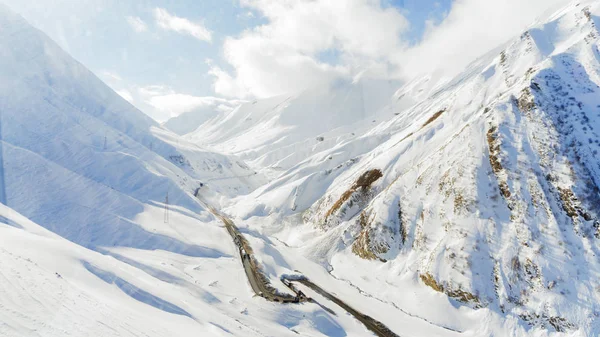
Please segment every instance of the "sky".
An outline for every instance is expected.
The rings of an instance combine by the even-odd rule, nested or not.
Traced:
[[[449,75],[455,74],[473,59],[518,34],[540,15],[556,5],[565,4],[566,0],[241,0],[0,0],[48,35],[76,59],[85,65],[123,97],[155,119],[161,122],[185,112],[210,106],[217,111],[226,111],[243,101],[296,92],[310,87],[330,85],[340,80],[355,80],[358,76],[405,81],[431,71],[441,71]]]

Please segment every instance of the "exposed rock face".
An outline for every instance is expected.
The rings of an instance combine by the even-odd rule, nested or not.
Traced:
[[[351,218],[357,214],[357,212],[364,208],[368,203],[374,194],[372,186],[376,181],[382,177],[382,172],[378,169],[371,169],[361,174],[350,188],[341,194],[337,200],[331,206],[328,202],[324,202],[321,209],[328,208],[321,217],[322,218],[320,226],[324,228],[335,226],[343,221]]]

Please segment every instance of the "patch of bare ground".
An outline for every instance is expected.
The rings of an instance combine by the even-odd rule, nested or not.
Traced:
[[[454,199],[454,207],[455,213],[458,213],[460,210],[465,208],[467,204],[464,197],[461,193],[457,193]]]
[[[577,209],[574,202],[576,199],[574,194],[571,189],[567,188],[561,188],[559,187],[558,189],[561,201],[562,201],[563,208],[567,215],[572,218],[577,218],[578,214]]]
[[[523,270],[525,278],[527,282],[531,288],[543,288],[541,270],[531,259],[527,258]]]
[[[382,224],[376,224],[376,226],[383,226],[379,228],[374,228],[372,221],[369,220],[371,214],[369,210],[364,210],[359,217],[358,222],[361,227],[361,231],[352,245],[352,250],[355,255],[367,260],[378,260],[385,263],[387,259],[381,258],[382,255],[388,253],[391,248],[386,238],[391,238],[393,242],[396,235],[392,229]],[[403,245],[407,239],[407,234],[403,224],[401,206],[399,201],[398,222],[398,234]],[[380,235],[385,239],[373,242],[372,237],[374,235]]]
[[[383,177],[381,170],[377,169],[374,169],[367,171],[360,176],[357,180],[353,187],[356,189],[360,187],[364,188],[368,188],[376,181],[380,178]]]
[[[431,116],[419,129],[420,130],[421,130],[425,127],[433,122],[440,117],[443,113],[447,111],[447,107],[443,109],[438,111]],[[405,137],[400,140],[400,142],[402,142],[415,134],[412,132],[408,134]]]
[[[381,170],[377,169],[373,169],[363,173],[356,181],[351,188],[343,193],[340,197],[326,213],[324,218],[327,219],[341,208],[344,203],[350,199],[355,192],[359,191],[364,193],[368,192],[368,191],[373,183],[383,176]]]
[[[571,218],[573,222],[576,226],[574,231],[579,232],[578,225],[581,224],[581,219],[587,222],[593,221],[591,229],[593,231],[593,235],[600,240],[600,221],[596,218],[587,210],[584,207],[571,188],[565,188],[557,187],[558,192],[559,196],[563,209],[567,215],[567,216]]]
[[[355,191],[351,188],[343,193],[340,197],[327,212],[325,216],[325,218],[329,218],[332,214],[339,210],[344,203],[352,196]]]
[[[414,240],[412,244],[412,248],[415,249],[423,249],[427,243],[428,239],[427,236],[424,231],[425,217],[425,210],[421,210],[420,213],[419,218],[416,223],[415,231],[414,232]]]
[[[440,283],[429,273],[421,274],[419,276],[423,283],[428,286],[434,290],[445,294],[450,297],[455,299],[460,302],[465,303],[473,304],[477,307],[481,306],[479,298],[475,295],[469,292],[463,290],[459,288],[457,289],[453,289]]]
[[[437,112],[432,116],[422,125],[421,129],[428,125],[437,119],[445,112],[446,112],[446,108],[443,109]]]
[[[408,237],[408,234],[404,224],[402,209],[402,205],[400,201],[398,203],[398,217],[399,229],[402,242],[403,246],[406,242]]]

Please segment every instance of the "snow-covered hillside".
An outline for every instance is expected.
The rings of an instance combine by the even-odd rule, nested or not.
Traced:
[[[227,245],[229,238],[225,231],[213,223],[201,222],[177,212],[172,218],[173,228],[190,240],[202,246],[202,253],[191,256],[160,250],[142,250],[125,247],[103,247],[102,254],[86,249],[50,232],[0,203],[0,335],[8,337],[17,336],[238,336],[295,336],[299,334],[310,336],[341,335],[345,331],[354,336],[364,335],[366,330],[347,317],[337,318],[316,305],[287,307],[266,303],[260,298],[252,297],[250,286],[244,282],[244,272],[236,258],[233,244]],[[161,221],[153,225],[164,225]]]
[[[282,96],[245,103],[231,112],[224,112],[198,127],[196,130],[186,135],[186,139],[220,152],[237,155],[244,159],[254,168],[270,168],[278,172],[291,168],[307,157],[331,147],[345,140],[353,138],[394,114],[389,107],[395,87],[393,82],[358,77],[353,82],[340,82],[330,88],[312,88],[295,95]]]
[[[360,336],[370,334],[364,326],[338,308],[313,304],[285,306],[254,297],[233,242],[222,225],[193,195],[199,187],[203,198],[217,201],[249,193],[267,181],[236,157],[207,151],[163,128],[121,98],[44,35],[6,8],[0,7],[0,194],[0,335],[5,336],[174,336]],[[325,270],[311,261],[244,227],[270,277],[292,272],[294,267],[311,272],[329,288],[348,292],[354,307],[360,303],[358,292],[342,281],[331,281]],[[443,329],[420,322],[412,330],[438,331]],[[398,320],[390,313],[385,322],[398,321],[396,328],[411,320],[410,315]],[[380,307],[374,305],[367,313],[375,316]]]
[[[433,74],[417,78],[398,89],[394,83],[361,77],[326,88],[311,88],[301,93],[250,102],[206,120],[214,110],[190,112],[161,126],[144,115],[24,20],[0,5],[0,308],[0,336],[122,335],[127,336],[365,336],[372,332],[329,299],[303,288],[317,303],[281,304],[254,297],[234,243],[221,223],[193,194],[231,217],[253,250],[253,257],[277,291],[288,291],[278,280],[283,274],[301,274],[401,336],[595,336],[600,334],[600,55],[600,5],[595,0],[572,4],[540,22],[506,44],[474,61],[460,76],[446,82]]]
[[[417,103],[409,108],[396,108],[388,99],[365,113],[378,122],[351,135],[357,124],[349,123],[347,128],[320,143],[311,136],[322,135],[318,129],[308,137],[304,128],[283,128],[271,121],[285,117],[286,99],[256,102],[277,109],[257,130],[254,116],[268,109],[243,106],[232,114],[201,126],[190,138],[224,152],[243,154],[255,168],[277,166],[280,170],[273,180],[247,196],[235,198],[225,210],[247,222],[249,227],[278,238],[331,270],[331,274],[360,288],[365,294],[416,311],[436,323],[442,320],[415,307],[400,289],[417,286],[442,294],[462,312],[485,312],[505,319],[504,328],[481,328],[481,333],[513,334],[566,332],[589,336],[600,333],[599,253],[600,227],[600,52],[600,4],[590,1],[572,4],[535,25],[514,40],[475,61],[462,74],[420,101],[415,86],[434,87],[417,81],[395,93],[394,101],[411,92]],[[307,118],[332,128],[325,119],[307,113]],[[199,140],[210,139],[210,133],[219,135],[212,143]],[[253,124],[253,128],[243,128],[242,121]],[[340,111],[321,107],[312,111]],[[280,138],[271,136],[270,132],[285,134]]]
[[[2,160],[2,202],[42,225],[73,241],[88,246],[117,244],[121,241],[135,246],[154,241],[156,245],[163,245],[160,240],[153,240],[151,234],[135,219],[152,205],[159,208],[168,193],[171,204],[193,211],[202,211],[190,193],[203,181],[243,176],[248,178],[235,178],[215,187],[221,192],[238,194],[248,190],[255,179],[253,171],[240,161],[200,149],[196,146],[179,140],[175,135],[159,127],[154,121],[122,99],[86,69],[67,55],[57,46],[40,32],[30,27],[20,18],[3,9],[1,13],[0,54],[0,132]]]
[[[281,325],[279,308],[262,310],[264,303],[253,299],[230,239],[217,220],[201,206],[192,195],[202,182],[205,193],[223,195],[245,194],[262,181],[240,160],[204,150],[179,138],[161,127],[121,98],[44,35],[6,8],[0,6],[0,271],[0,335],[5,336],[103,336],[236,335],[240,336],[293,335],[292,328],[318,334],[318,329],[332,329],[336,327],[319,308],[290,308],[288,325]],[[169,222],[165,222],[164,203],[168,192]]]
[[[184,135],[196,130],[201,125],[207,121],[222,113],[227,113],[232,111],[234,109],[230,105],[224,104],[215,98],[213,102],[208,102],[198,107],[194,108],[168,120],[162,124],[167,129],[174,132],[179,135]],[[239,104],[235,101],[231,103],[235,106],[241,104],[241,100]]]

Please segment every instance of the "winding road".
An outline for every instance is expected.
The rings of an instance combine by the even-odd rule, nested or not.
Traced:
[[[377,336],[382,337],[399,337],[382,323],[367,315],[363,314],[350,306],[340,299],[303,276],[282,276],[281,280],[295,295],[280,292],[272,286],[270,281],[262,270],[254,257],[252,248],[247,240],[235,225],[233,221],[210,205],[199,196],[200,188],[195,191],[195,196],[211,213],[222,221],[231,237],[238,248],[241,260],[250,285],[256,295],[262,297],[271,302],[288,303],[317,302],[308,297],[294,285],[297,283],[307,287],[336,304],[353,316]]]

